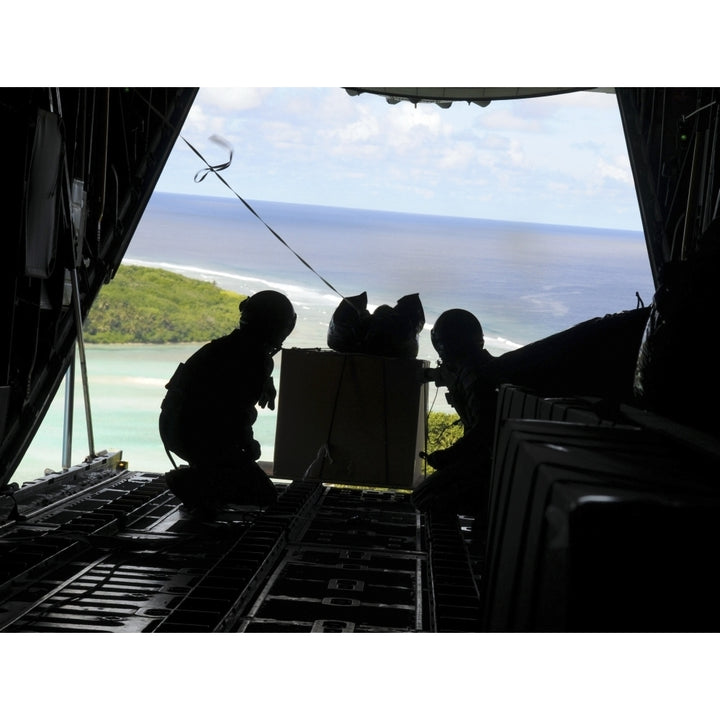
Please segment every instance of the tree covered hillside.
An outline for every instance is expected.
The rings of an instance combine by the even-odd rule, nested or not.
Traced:
[[[112,281],[103,287],[88,315],[84,328],[84,336],[87,343],[142,343],[205,342],[228,333],[237,326],[239,316],[238,304],[245,296],[224,290],[213,283],[191,279],[165,270],[129,265],[121,265]]]

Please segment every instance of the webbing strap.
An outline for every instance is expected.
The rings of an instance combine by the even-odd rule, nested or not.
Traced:
[[[228,168],[232,162],[233,152],[232,146],[219,136],[213,135],[210,140],[223,147],[229,151],[229,158],[227,162],[212,166],[193,145],[183,137],[181,138],[195,154],[204,162],[206,167],[196,173],[194,180],[199,183],[205,179],[209,173],[213,173],[245,206],[270,232],[312,272],[335,293],[344,300],[346,298],[329,282],[321,275],[300,255],[272,228],[266,223],[263,219],[227,182],[220,173],[220,171]]]

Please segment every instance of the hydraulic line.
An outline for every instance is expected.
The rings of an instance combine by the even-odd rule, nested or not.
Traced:
[[[62,464],[63,468],[69,468],[71,464],[74,399],[75,373],[75,355],[73,352],[66,375],[63,433],[62,458]]]
[[[109,87],[106,92],[105,122],[104,135],[102,139],[104,144],[103,151],[103,165],[101,175],[101,179],[102,185],[100,210],[97,223],[97,243],[99,248],[101,239],[101,231],[106,199],[107,173],[107,162],[109,139],[110,94]]]
[[[73,266],[69,271],[72,287],[72,302],[77,333],[77,345],[81,368],[81,380],[82,380],[88,442],[88,456],[94,457],[95,453],[86,359],[83,332],[83,326],[77,266],[80,259],[83,242],[81,222],[76,229],[78,230],[78,248],[73,247]],[[63,442],[63,465],[70,464],[69,454],[71,447],[72,425],[72,405],[74,393],[74,355],[67,376],[68,384],[66,388],[65,411],[65,422]],[[70,223],[74,228],[75,222],[72,210],[73,190],[70,183],[69,170],[66,157],[64,161],[64,176],[67,200],[71,210],[70,215]],[[60,91],[58,87],[57,92],[58,111],[61,118],[63,114],[60,102]]]
[[[720,113],[720,109],[716,105],[715,109],[714,126],[712,134],[712,147],[710,153],[710,162],[706,190],[706,195],[705,214],[702,229],[704,231],[717,214],[717,204],[713,205],[713,188],[715,180],[715,166],[717,151],[717,142]]]
[[[94,441],[89,394],[89,389],[85,351],[82,322],[77,268],[72,268],[71,273],[73,288],[73,305],[75,316],[77,331],[77,341],[78,353],[80,361],[83,391],[88,439],[89,453],[90,458],[95,456]]]
[[[688,248],[692,234],[695,217],[695,207],[698,191],[701,158],[700,141],[700,133],[696,132],[694,139],[694,144],[688,195],[686,207],[685,219],[682,240],[682,245],[680,251],[680,259],[683,260],[687,258]]]

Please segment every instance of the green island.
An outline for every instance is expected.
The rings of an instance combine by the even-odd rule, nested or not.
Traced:
[[[145,343],[151,344],[172,343],[194,343],[205,342],[230,332],[238,325],[238,303],[247,296],[221,289],[215,283],[192,279],[166,270],[132,265],[121,265],[112,281],[102,288],[88,315],[84,327],[84,338],[87,343],[106,344]]]
[[[212,282],[196,280],[165,270],[132,265],[121,265],[112,281],[102,288],[86,320],[84,327],[84,338],[87,343],[104,344],[144,343],[151,344],[178,343],[203,343],[232,331],[237,325],[239,303],[245,296],[222,289]],[[456,415],[438,412],[429,412],[427,452],[449,447],[464,433]]]
[[[451,414],[439,412],[429,412],[427,422],[427,452],[430,453],[437,450],[448,448],[459,439],[463,436],[464,430],[457,414]]]

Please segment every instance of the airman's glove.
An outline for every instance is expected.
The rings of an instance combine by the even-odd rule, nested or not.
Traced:
[[[452,456],[446,449],[435,451],[427,455],[425,459],[431,467],[437,470],[447,466],[452,463]]]
[[[275,410],[275,400],[277,393],[271,376],[266,380],[258,402],[261,408],[265,408],[266,406],[271,410]]]

